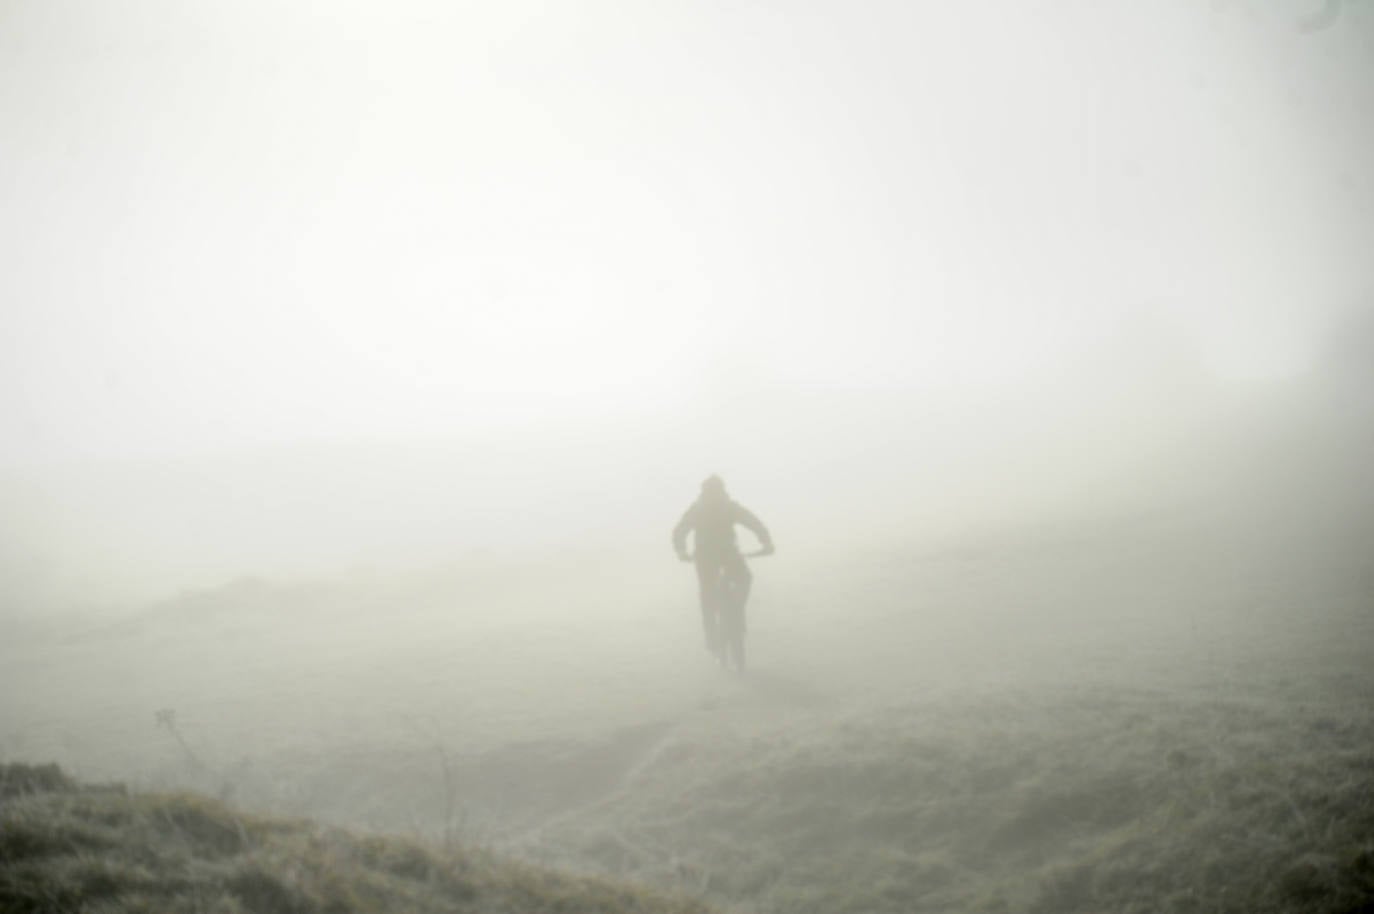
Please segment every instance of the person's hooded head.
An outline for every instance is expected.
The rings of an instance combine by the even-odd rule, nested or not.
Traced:
[[[720,505],[729,501],[723,480],[717,475],[712,475],[703,481],[701,485],[700,501],[704,504],[711,505]]]

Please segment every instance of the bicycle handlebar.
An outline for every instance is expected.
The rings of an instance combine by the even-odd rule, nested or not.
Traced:
[[[761,547],[753,551],[741,553],[741,558],[749,558],[764,557],[774,555],[776,550],[773,548]],[[689,552],[679,554],[679,558],[683,561],[693,561],[695,557],[695,553]]]

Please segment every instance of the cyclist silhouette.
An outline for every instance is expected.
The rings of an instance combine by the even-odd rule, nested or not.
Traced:
[[[700,496],[687,510],[672,532],[672,544],[681,561],[695,561],[706,647],[724,663],[732,660],[737,668],[743,669],[744,606],[749,593],[752,576],[737,544],[734,527],[737,523],[750,530],[760,542],[760,554],[771,554],[774,550],[770,533],[754,514],[728,497],[723,480],[714,475],[702,482]],[[687,552],[687,535],[694,532],[694,555]],[[727,656],[728,649],[735,652],[734,658]]]

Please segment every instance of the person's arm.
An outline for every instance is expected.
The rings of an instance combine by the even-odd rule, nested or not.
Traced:
[[[695,504],[693,504],[684,514],[672,532],[672,544],[676,553],[680,559],[685,560],[689,557],[686,550],[686,541],[688,533],[695,527]]]
[[[770,553],[775,551],[770,533],[761,521],[749,510],[736,503],[735,508],[735,521],[748,529],[755,535],[763,549]]]

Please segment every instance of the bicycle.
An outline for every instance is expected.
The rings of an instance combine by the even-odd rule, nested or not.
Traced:
[[[745,639],[746,630],[745,615],[747,591],[731,573],[729,565],[723,562],[716,572],[714,604],[716,608],[716,616],[713,621],[714,633],[712,640],[712,650],[723,668],[739,673],[744,671],[746,664]],[[765,557],[773,554],[774,550],[764,547],[740,555],[741,559]],[[687,555],[683,560],[692,561],[694,557]]]

